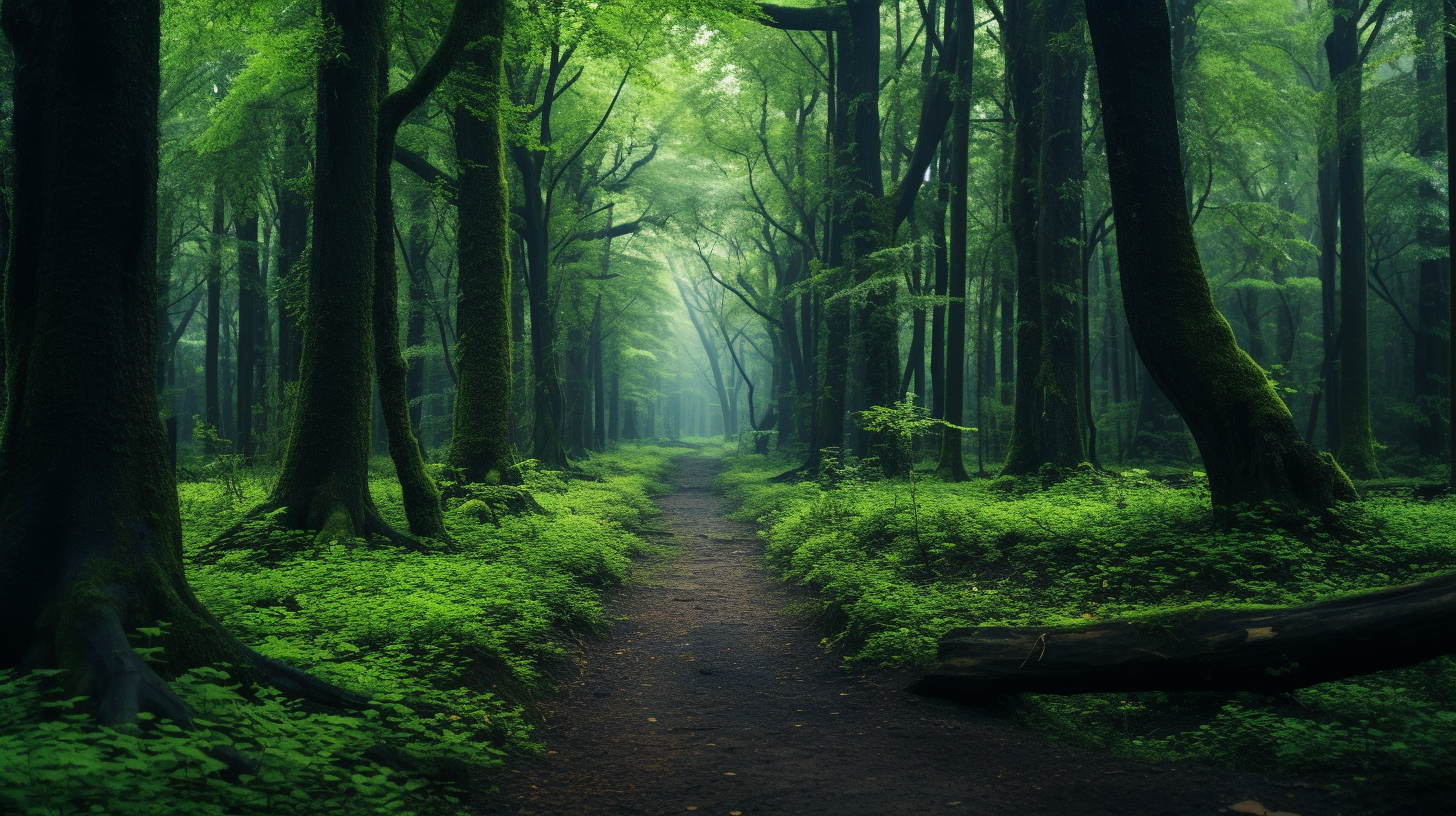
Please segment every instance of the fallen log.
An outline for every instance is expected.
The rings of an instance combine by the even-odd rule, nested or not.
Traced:
[[[940,640],[938,661],[911,690],[925,695],[965,699],[1022,691],[1059,694],[1146,691],[1240,691],[1276,693],[1343,678],[1412,665],[1456,651],[1456,573],[1406,585],[1386,588],[1301,606],[1189,610],[1141,620],[1119,620],[1065,627],[974,627],[951,630]]]

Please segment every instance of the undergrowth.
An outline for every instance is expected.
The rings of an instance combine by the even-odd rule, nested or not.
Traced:
[[[1284,516],[1276,507],[1249,508],[1227,524],[1215,523],[1203,475],[1157,480],[1144,471],[1047,473],[1043,478],[981,480],[952,485],[918,473],[913,481],[879,479],[873,468],[835,461],[818,482],[774,485],[768,478],[790,468],[788,460],[744,455],[716,483],[736,506],[735,518],[761,523],[770,567],[815,591],[827,644],[839,648],[849,669],[921,667],[934,661],[937,639],[951,628],[982,625],[1051,625],[1111,617],[1167,618],[1195,606],[1303,603],[1363,588],[1392,585],[1456,570],[1456,498],[1410,501],[1409,494],[1373,496],[1293,529],[1268,519]],[[1174,694],[1022,695],[1017,716],[1054,738],[1150,759],[1198,758],[1244,769],[1326,777],[1328,783],[1366,793],[1390,787],[1456,797],[1456,660],[1442,659],[1425,665],[1329,683],[1274,698],[1248,694]]]
[[[445,519],[453,542],[419,553],[353,539],[314,543],[312,535],[268,532],[218,559],[197,559],[203,547],[265,497],[274,475],[266,470],[193,470],[201,478],[179,484],[190,583],[205,606],[251,647],[372,699],[367,710],[351,714],[318,711],[263,689],[255,694],[233,682],[225,666],[194,670],[172,680],[173,687],[197,714],[193,730],[147,719],[140,728],[100,729],[85,711],[83,700],[66,698],[56,672],[0,673],[0,813],[50,814],[436,814],[457,812],[468,789],[510,754],[537,750],[530,700],[550,687],[549,661],[570,657],[576,642],[603,629],[602,592],[625,581],[631,559],[649,549],[638,536],[656,512],[650,502],[678,450],[642,446],[591,459],[572,476],[526,469],[526,483],[542,512],[481,519],[479,497],[451,499]],[[387,460],[376,461],[371,488],[383,517],[406,530],[398,488]],[[148,627],[135,636],[143,650],[161,630]],[[242,767],[228,756],[240,756],[257,767]]]

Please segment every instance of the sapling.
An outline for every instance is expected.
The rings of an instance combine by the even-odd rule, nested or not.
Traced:
[[[875,406],[859,413],[858,420],[864,429],[880,434],[888,444],[887,455],[899,458],[898,462],[881,469],[886,473],[903,472],[907,481],[912,517],[912,529],[916,549],[927,571],[932,571],[929,552],[922,539],[918,509],[918,476],[913,466],[913,443],[916,438],[926,436],[942,428],[976,433],[976,428],[958,426],[945,420],[932,417],[927,409],[915,404],[915,395],[907,392],[900,402],[887,406]]]

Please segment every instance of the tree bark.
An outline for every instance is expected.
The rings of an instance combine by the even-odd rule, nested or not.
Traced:
[[[1449,625],[1456,612],[1456,574],[1302,606],[1253,609],[1192,611],[1165,621],[1111,621],[1083,626],[1053,627],[975,627],[952,630],[941,639],[938,660],[914,690],[938,696],[965,697],[1022,692],[1065,694],[1147,691],[1242,691],[1271,694],[1368,673],[1409,666],[1456,651],[1456,628]]]
[[[1186,204],[1174,104],[1168,16],[1163,0],[1088,0],[1087,10],[1101,90],[1124,304],[1134,341],[1152,377],[1169,397],[1191,429],[1204,460],[1215,506],[1272,501],[1287,511],[1318,511],[1355,496],[1353,487],[1340,468],[1301,440],[1290,413],[1259,367],[1238,347],[1229,325],[1216,308],[1200,260]]]
[[[1039,60],[1044,44],[1044,26],[1040,9],[1029,0],[1010,0],[1005,4],[1007,68],[1011,105],[1015,122],[1009,214],[1009,225],[1015,250],[1017,314],[1015,338],[1016,378],[1012,426],[1004,472],[1011,474],[1036,472],[1041,466],[1039,437],[1043,395],[1036,382],[1043,365],[1041,273],[1038,268],[1036,229],[1038,211],[1036,187],[1040,163],[1042,109],[1038,102]]]
[[[1334,30],[1326,44],[1336,97],[1336,140],[1338,155],[1340,211],[1340,426],[1339,445],[1336,456],[1340,464],[1356,478],[1375,478],[1379,475],[1370,420],[1367,275],[1363,135],[1360,121],[1363,89],[1363,65],[1360,54],[1359,0],[1334,0]]]
[[[962,433],[958,426],[964,423],[964,361],[966,353],[966,323],[969,135],[974,43],[974,7],[971,0],[956,0],[955,32],[959,40],[959,55],[956,65],[955,99],[951,122],[952,134],[946,144],[951,151],[949,183],[951,199],[950,203],[948,292],[950,299],[947,318],[946,384],[944,420],[949,424],[941,429],[941,447],[937,473],[941,478],[951,481],[964,481],[969,478],[963,462]]]
[[[384,0],[323,0],[322,19],[339,46],[322,56],[319,63],[312,243],[297,400],[281,472],[269,505],[285,509],[278,520],[286,527],[318,531],[320,539],[371,534],[395,535],[378,515],[369,493],[368,468],[373,393],[371,378],[374,360],[373,303],[376,245],[377,141],[381,92],[379,67],[386,45]]]
[[[1449,231],[1453,224],[1449,191],[1456,188],[1456,163],[1448,158],[1456,155],[1456,126],[1453,122],[1453,117],[1456,113],[1456,0],[1444,0],[1444,24],[1445,95],[1448,184],[1448,246],[1451,251],[1456,251],[1456,241],[1452,241]],[[1453,428],[1448,447],[1448,482],[1456,487],[1456,330],[1448,332],[1448,428]],[[1448,326],[1456,329],[1456,280],[1447,288],[1450,298],[1448,320]],[[1448,256],[1448,269],[1453,267]]]
[[[459,160],[459,262],[456,351],[457,387],[450,455],[450,465],[460,469],[466,483],[520,483],[511,452],[510,399],[512,393],[510,299],[509,209],[502,124],[500,114],[506,10],[503,0],[487,0],[481,42],[465,52],[470,99],[455,110],[456,149]]]
[[[1447,308],[1449,301],[1449,258],[1428,257],[1420,259],[1417,313],[1418,331],[1414,353],[1414,393],[1421,417],[1416,436],[1420,454],[1433,458],[1441,454],[1445,419],[1438,408],[1442,393],[1442,381],[1448,374],[1447,345],[1444,335],[1449,331]],[[1424,162],[1434,163],[1441,151],[1443,114],[1439,89],[1438,55],[1435,46],[1442,15],[1433,5],[1416,8],[1418,39],[1427,44],[1416,58],[1417,100],[1417,152]],[[1417,225],[1418,245],[1427,252],[1449,251],[1448,238],[1433,215],[1439,206],[1440,190],[1428,181],[1421,181],[1418,192],[1422,213]]]
[[[285,137],[283,152],[283,180],[277,191],[279,206],[279,247],[277,276],[279,292],[277,301],[278,341],[278,377],[280,390],[298,381],[302,344],[298,317],[304,304],[300,302],[304,289],[296,278],[307,242],[308,226],[308,202],[296,187],[307,175],[307,146],[304,142],[304,126],[300,118],[292,117],[285,124]]]
[[[207,309],[204,345],[204,423],[214,432],[221,432],[220,357],[220,335],[223,318],[221,301],[222,279],[222,237],[225,230],[224,211],[224,200],[221,183],[215,182],[214,187],[207,273]],[[215,446],[209,443],[207,453],[211,454],[217,452]]]
[[[407,308],[405,334],[405,349],[420,349],[425,345],[427,315],[432,286],[427,270],[430,251],[429,240],[429,192],[421,190],[411,202],[412,217],[403,254],[409,280],[407,284]],[[423,354],[415,353],[407,357],[409,366],[406,379],[406,395],[409,401],[411,426],[417,439],[421,433],[426,363]]]
[[[409,368],[399,348],[398,291],[394,210],[391,169],[397,132],[403,122],[449,74],[458,55],[476,37],[484,0],[457,0],[448,28],[434,52],[404,88],[390,94],[388,44],[379,52],[377,64],[379,100],[375,165],[375,271],[372,301],[376,376],[384,423],[388,431],[389,454],[394,463],[411,532],[419,536],[443,540],[448,539],[438,487],[425,469],[420,443],[414,438],[410,414],[407,383]]]
[[[255,203],[240,202],[241,220],[238,225],[238,298],[239,310],[236,352],[236,403],[237,453],[241,454],[246,462],[251,463],[255,452],[253,433],[253,416],[255,368],[258,328],[265,296],[265,287],[260,274],[258,238],[258,216]]]
[[[5,280],[8,410],[0,441],[0,628],[0,669],[64,668],[70,693],[87,697],[103,725],[130,724],[144,711],[187,725],[191,713],[158,674],[131,647],[128,634],[165,620],[166,673],[171,677],[196,666],[231,663],[244,681],[272,678],[291,690],[336,691],[246,649],[223,630],[195,598],[184,577],[179,504],[158,412],[155,370],[158,341],[156,260],[160,3],[155,0],[114,0],[82,4],[49,0],[10,0],[0,11],[0,21],[15,53],[14,136],[16,164],[14,241]],[[76,241],[76,224],[88,224],[87,241]]]
[[[1036,375],[1041,405],[1038,468],[1043,462],[1066,468],[1086,461],[1086,419],[1081,408],[1079,291],[1083,270],[1081,227],[1083,203],[1082,112],[1087,65],[1083,50],[1076,41],[1081,27],[1080,10],[1072,0],[1051,0],[1043,5],[1045,36],[1041,98],[1042,111],[1037,189],[1037,270],[1041,278],[1041,366]]]

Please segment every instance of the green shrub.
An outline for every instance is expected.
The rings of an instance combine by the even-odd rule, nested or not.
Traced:
[[[985,625],[1049,625],[1116,616],[1156,618],[1199,606],[1303,603],[1354,590],[1405,582],[1456,570],[1456,499],[1417,502],[1381,494],[1294,529],[1268,521],[1280,515],[1275,507],[1248,508],[1226,524],[1215,523],[1203,474],[1157,480],[1144,470],[1112,475],[1089,470],[953,484],[921,478],[912,497],[906,480],[876,480],[872,472],[850,468],[851,477],[799,484],[771,484],[766,477],[787,470],[789,462],[744,456],[716,484],[736,506],[735,517],[761,523],[771,565],[782,577],[814,588],[827,635],[852,670],[923,666],[934,660],[938,638],[951,627]],[[1456,791],[1456,675],[1450,660],[1327,684],[1275,699],[1249,695],[1134,694],[1063,697],[1023,695],[1019,717],[1058,738],[1149,758],[1198,757],[1244,768],[1331,775],[1357,787],[1383,784]]]
[[[173,680],[173,686],[197,713],[194,730],[152,720],[130,729],[100,729],[75,701],[60,697],[57,673],[0,674],[0,812],[145,814],[454,813],[474,770],[499,766],[507,754],[538,749],[523,707],[551,684],[542,662],[568,653],[577,640],[603,629],[602,591],[625,580],[632,557],[646,550],[638,536],[655,512],[649,496],[660,488],[676,450],[642,446],[587,461],[579,478],[526,469],[527,485],[542,510],[484,522],[452,499],[445,519],[454,544],[419,553],[355,539],[315,543],[312,535],[271,531],[219,559],[190,561],[187,576],[202,603],[249,646],[372,699],[370,707],[356,715],[321,714],[264,689],[246,699],[223,667],[197,669]],[[190,558],[267,496],[271,473],[261,469],[180,484],[186,551]],[[385,520],[405,528],[399,492],[387,460],[375,460],[371,490]],[[259,765],[253,774],[229,766],[223,746]]]

